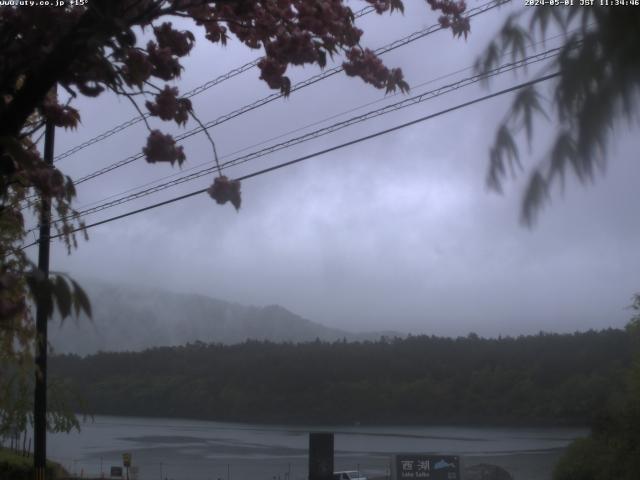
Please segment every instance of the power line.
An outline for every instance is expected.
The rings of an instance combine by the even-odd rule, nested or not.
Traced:
[[[504,64],[488,72],[465,78],[429,91],[371,111],[285,141],[233,159],[221,164],[221,168],[227,168],[238,165],[275,152],[334,132],[355,124],[364,122],[373,118],[409,107],[493,77],[549,59],[559,54],[561,47],[557,47],[525,58],[517,61]],[[211,166],[167,182],[83,210],[74,215],[58,218],[56,222],[91,214],[150,195],[177,185],[188,182],[209,174],[216,170],[218,166]]]
[[[198,127],[174,137],[178,142],[216,126],[274,101],[285,96],[281,93],[273,93],[207,123],[203,127]],[[438,23],[416,32],[375,50],[376,54],[381,55],[408,44],[441,30],[445,29]],[[74,180],[74,184],[78,185],[85,182],[131,163],[136,160],[143,158],[144,154],[140,152]],[[290,91],[293,92],[314,84],[343,71],[343,66],[338,66],[311,77],[292,86]],[[512,0],[494,0],[483,5],[470,10],[468,16],[469,18],[479,15],[511,1]]]
[[[175,141],[180,141],[246,113],[283,97],[283,93],[274,93],[209,122],[202,127],[197,127],[176,137]],[[439,23],[430,26],[375,50],[376,54],[381,55],[443,29]],[[75,186],[129,164],[144,157],[144,153],[137,153],[119,161],[84,176],[73,181]],[[296,84],[291,88],[291,92],[304,88],[336,74],[344,69],[340,66],[323,72]],[[493,0],[467,11],[467,17],[471,18],[510,2],[512,0]],[[29,200],[34,199],[34,195],[26,198],[28,202],[21,210],[28,208],[30,204]],[[141,121],[150,115],[135,117]]]
[[[286,136],[308,128],[342,116],[381,102],[389,98],[400,95],[399,91],[391,94],[352,108],[300,127],[294,129],[259,142],[239,149],[220,157],[221,159],[244,152],[252,148],[267,144],[272,141],[277,140]],[[151,181],[105,197],[103,199],[90,202],[82,206],[80,211],[85,211],[96,205],[106,201],[135,191],[141,188],[150,186],[164,180],[170,179],[188,172],[213,163],[213,161],[206,161],[190,167],[186,169],[163,176]],[[413,86],[412,91],[437,81],[445,79],[466,71],[473,70],[474,66],[470,66],[437,77]],[[565,37],[565,33],[561,33],[528,45],[527,48],[537,46],[551,41],[560,37]],[[502,57],[510,57],[514,52],[505,52]],[[577,28],[566,33],[569,33],[581,29]],[[226,161],[222,166],[226,166]]]
[[[119,124],[108,130],[77,145],[55,157],[56,163],[94,144],[104,140],[120,132],[141,122],[145,119],[151,117],[150,113],[146,112],[141,116],[139,115]],[[184,94],[183,97],[190,98],[216,85],[234,77],[256,66],[262,57],[260,57],[226,73]]]
[[[557,47],[525,58],[517,61],[504,64],[488,72],[459,80],[450,84],[442,86],[436,89],[366,113],[306,134],[225,162],[221,166],[225,169],[269,154],[336,131],[354,124],[414,105],[452,91],[496,76],[523,67],[557,56],[562,47]],[[55,222],[91,214],[126,203],[180,184],[194,180],[210,173],[218,167],[210,167],[162,184],[104,203],[99,204],[118,195],[113,195],[92,203],[76,214],[58,218]],[[473,67],[468,67],[450,74],[441,76],[437,79],[444,78],[468,70]],[[157,182],[157,180],[128,190],[132,191]],[[423,85],[437,81],[434,79],[420,84]],[[552,40],[558,36],[543,40],[544,42]],[[246,147],[235,153],[246,150],[251,147]],[[176,173],[164,178],[175,177]],[[357,107],[349,111],[356,110],[363,107]],[[213,163],[206,162],[198,166]],[[281,135],[275,138],[285,136]],[[338,114],[333,117],[342,115]]]
[[[146,112],[143,116],[138,115],[102,133],[83,142],[56,156],[54,161],[57,162],[74,154],[94,144],[104,140],[115,134],[141,122],[145,119],[151,117],[150,113]],[[182,96],[185,98],[190,98],[204,92],[212,87],[241,74],[255,67],[265,57],[259,57],[241,66],[235,68],[187,92]],[[371,5],[363,8],[354,14],[354,18],[359,18],[376,10]]]
[[[329,116],[324,118],[266,139],[248,146],[243,147],[228,154],[220,156],[219,159],[224,159],[229,157],[246,151],[252,148],[267,144],[272,141],[277,140],[291,134],[301,131],[347,114],[381,102],[395,96],[400,94],[396,92],[386,96]],[[82,206],[80,211],[84,211],[93,206],[114,198],[174,177],[181,175],[185,173],[213,163],[213,160],[199,163],[188,168],[155,179],[148,182],[108,196],[98,200],[87,203]],[[412,90],[468,70],[473,67],[467,67],[413,86]],[[226,162],[220,165],[222,169],[226,168]]]
[[[236,158],[222,163],[221,168],[226,169],[301,143],[329,134],[347,127],[389,113],[421,103],[447,93],[514,70],[557,56],[562,47],[558,47],[525,58],[517,61],[504,64],[488,72],[465,78],[438,88],[351,118],[268,147]],[[53,223],[88,215],[150,195],[180,184],[195,180],[211,173],[218,168],[212,166],[161,184],[80,211],[76,214],[54,219]]]
[[[283,93],[274,93],[222,116],[205,124],[204,129],[200,126],[175,137],[175,141],[180,141],[202,132],[274,101],[283,97]],[[375,50],[376,54],[381,55],[429,35],[443,29],[440,24],[435,24],[397,40]],[[129,164],[144,157],[144,153],[139,152],[73,181],[75,186]],[[292,86],[291,92],[304,88],[338,73],[344,69],[339,66],[311,77]],[[512,0],[493,0],[466,12],[469,19],[507,3]],[[135,117],[142,122],[143,117]],[[28,208],[28,204],[20,210]],[[30,200],[36,196],[26,198]]]
[[[402,129],[472,105],[554,78],[559,76],[561,72],[555,72],[534,80],[528,81],[457,105],[381,131],[368,135],[288,161],[234,179],[234,181],[242,181],[268,173],[350,146]],[[209,189],[205,188],[183,195],[176,197],[119,215],[112,217],[72,230],[67,233],[73,233],[108,223],[185,199],[204,193]],[[23,250],[38,243],[34,242],[21,248]],[[49,237],[50,239],[62,237],[61,233]]]

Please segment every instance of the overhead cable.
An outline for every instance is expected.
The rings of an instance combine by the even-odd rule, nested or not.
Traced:
[[[94,144],[104,140],[115,134],[141,122],[145,119],[151,116],[148,112],[141,116],[139,115],[128,120],[65,151],[56,156],[54,161],[57,162],[74,154]],[[183,94],[182,97],[186,98],[190,98],[204,92],[212,87],[237,76],[244,72],[253,68],[261,61],[263,57],[259,57],[241,66],[235,68],[213,79],[206,82]],[[375,7],[367,6],[355,13],[353,17],[358,18],[375,11]]]
[[[323,136],[356,124],[421,103],[451,92],[489,79],[557,56],[562,49],[558,47],[536,54],[517,61],[504,64],[485,73],[471,76],[412,97],[406,98],[400,101],[365,113],[265,148],[246,154],[224,162],[220,165],[221,169],[226,169],[255,159]],[[76,215],[59,218],[52,222],[57,222],[91,214],[159,192],[174,186],[194,180],[210,174],[217,170],[218,166],[211,166],[161,184],[79,211]]]
[[[402,124],[325,149],[242,176],[233,181],[242,181],[290,166],[325,154],[375,138],[449,113],[491,99],[559,76],[561,72],[554,73],[501,90],[419,118]],[[91,228],[118,220],[140,213],[192,197],[206,192],[209,188],[205,188],[176,197],[112,217],[78,228],[71,230],[67,233],[73,233]],[[25,249],[38,243],[37,241],[20,248]],[[50,239],[59,238],[62,234],[51,235]]]
[[[274,93],[246,105],[206,123],[203,128],[199,126],[176,136],[174,140],[178,142],[235,118],[283,97],[284,93]],[[445,29],[438,23],[416,32],[375,50],[376,54],[381,55],[441,30]],[[74,184],[78,185],[129,164],[144,157],[144,153],[140,152],[74,180]],[[290,91],[293,92],[314,84],[338,73],[344,69],[341,65],[322,72],[292,86]],[[484,13],[512,0],[494,0],[468,11],[468,17],[473,17]]]
[[[296,128],[250,145],[241,148],[220,157],[222,159],[236,155],[256,147],[268,144],[272,141],[278,140],[294,133],[305,130],[309,128],[357,111],[389,99],[390,98],[400,95],[399,91],[390,94],[372,101],[329,116],[305,125]],[[95,200],[86,204],[79,208],[79,211],[84,211],[93,206],[106,202],[106,201],[158,183],[163,181],[183,175],[188,172],[193,171],[206,165],[211,165],[215,161],[211,160],[193,165],[185,169],[163,176],[142,184],[117,193],[111,194],[99,200]],[[413,91],[425,86],[467,71],[475,69],[472,65],[431,79],[412,86]],[[549,42],[557,38],[565,36],[565,33],[561,33],[526,46],[532,47]],[[501,57],[508,57],[513,55],[513,52],[505,52]]]

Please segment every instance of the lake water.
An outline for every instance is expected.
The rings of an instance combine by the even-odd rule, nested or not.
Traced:
[[[395,453],[444,453],[462,456],[464,464],[482,463],[495,458],[496,462],[527,473],[516,478],[545,478],[550,470],[550,463],[571,440],[587,433],[584,429],[566,428],[496,428],[369,426],[302,427],[224,423],[193,420],[97,416],[83,424],[80,433],[48,435],[48,457],[59,462],[75,475],[100,476],[101,472],[109,479],[110,466],[122,466],[122,453],[129,452],[139,480],[304,480],[307,475],[308,434],[312,431],[331,431],[335,433],[335,470],[359,470],[371,477],[388,475],[391,456]]]

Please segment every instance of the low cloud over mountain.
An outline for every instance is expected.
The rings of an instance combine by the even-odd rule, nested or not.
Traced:
[[[248,339],[265,340],[277,342],[294,342],[311,341],[317,339],[329,341],[342,339],[353,340],[377,339],[383,335],[400,335],[394,332],[376,332],[357,334],[324,326],[301,317],[278,305],[260,307],[240,305],[201,295],[176,293],[154,289],[83,281],[82,283],[92,302],[93,318],[82,317],[69,319],[62,323],[57,319],[49,324],[49,339],[57,353],[67,353],[90,354],[99,351],[116,351],[139,350],[156,346],[174,346],[197,341],[229,344],[242,342]]]

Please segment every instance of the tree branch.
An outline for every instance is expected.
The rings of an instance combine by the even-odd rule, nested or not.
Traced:
[[[63,77],[76,59],[83,57],[94,45],[103,43],[110,35],[104,28],[104,23],[94,14],[92,9],[88,9],[74,28],[70,29],[66,34],[62,35],[50,54],[46,56],[42,62],[27,73],[25,83],[8,106],[0,120],[0,135],[17,136],[29,116],[42,102],[47,94],[55,84],[59,78]]]

